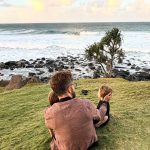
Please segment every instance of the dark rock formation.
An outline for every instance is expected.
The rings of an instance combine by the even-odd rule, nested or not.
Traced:
[[[27,82],[27,78],[23,77],[20,75],[13,75],[9,83],[6,87],[5,89],[8,90],[18,89],[24,86]]]
[[[4,87],[8,85],[9,84],[9,80],[1,80],[0,83],[0,87]]]

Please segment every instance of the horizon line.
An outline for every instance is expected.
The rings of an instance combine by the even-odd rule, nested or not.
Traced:
[[[58,23],[59,24],[63,24],[67,23],[65,24],[73,23],[71,24],[76,23],[150,23],[150,21],[111,21],[113,22],[109,21],[101,22],[91,21],[87,22],[89,21],[85,22],[15,22],[17,23],[12,22],[12,23],[11,22],[7,23],[9,22],[4,23],[0,23],[0,25],[5,24],[54,24]]]

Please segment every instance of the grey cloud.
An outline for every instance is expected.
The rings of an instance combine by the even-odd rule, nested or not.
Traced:
[[[0,0],[0,6],[3,7],[8,7],[13,6],[5,0]]]

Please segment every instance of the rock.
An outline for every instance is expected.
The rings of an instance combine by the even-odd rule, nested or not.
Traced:
[[[30,64],[34,65],[38,62],[36,61],[34,61]]]
[[[9,80],[1,80],[0,83],[0,87],[4,87],[8,85],[9,84]]]
[[[130,81],[143,81],[150,80],[150,74],[146,72],[137,72],[129,76],[128,77],[127,79]]]
[[[78,65],[82,64],[78,61],[74,62]]]
[[[25,59],[21,59],[20,61],[25,62],[26,60]]]
[[[44,62],[42,61],[38,61],[38,64],[44,64]]]
[[[0,73],[0,76],[4,76],[4,74]]]
[[[34,68],[43,68],[44,65],[39,63],[35,64]]]
[[[56,61],[49,59],[47,60],[46,61],[46,66],[51,65]]]
[[[64,62],[68,62],[68,58],[67,57],[63,57],[60,59]]]
[[[54,69],[55,67],[55,71],[60,71],[64,69],[64,65],[63,64],[59,66],[55,66]]]
[[[88,95],[88,92],[90,91],[86,90],[81,90],[81,93],[79,94],[84,95]]]
[[[31,63],[28,61],[23,62],[27,65],[29,65]]]
[[[136,65],[134,63],[131,67],[131,69],[135,69]]]
[[[46,72],[40,70],[37,74],[38,75],[40,75]]]
[[[83,75],[81,76],[85,79],[89,79],[93,77],[87,75]]]
[[[97,66],[97,70],[101,71],[102,69],[102,67],[101,66]]]
[[[16,62],[14,61],[8,61],[10,62],[6,62],[5,65],[5,69],[15,70],[13,69],[18,68],[18,66]]]
[[[76,60],[77,59],[73,58],[70,60],[72,63],[76,62]]]
[[[115,66],[115,69],[125,69],[125,67],[119,66]]]
[[[146,68],[141,69],[145,72],[150,72],[150,69]]]
[[[14,70],[15,69],[14,65],[13,67],[10,67],[10,70]]]
[[[87,65],[87,63],[82,63],[81,66],[86,67]]]
[[[0,69],[4,69],[5,67],[5,63],[1,62],[0,65]]]
[[[99,70],[95,70],[93,73],[93,79],[100,78],[101,76],[101,72]]]
[[[88,65],[91,70],[94,70],[95,69],[95,65],[93,63],[89,63]]]
[[[137,77],[133,75],[129,75],[126,79],[130,81],[138,81]]]
[[[47,59],[44,57],[40,59],[43,61]]]
[[[74,65],[71,65],[70,68],[73,69],[75,68]]]
[[[15,61],[9,61],[5,63],[5,66],[8,66],[9,68],[13,66],[13,67],[17,67],[17,62]]]
[[[41,82],[46,83],[50,80],[49,79],[48,77],[43,77],[42,79],[41,77]]]
[[[121,77],[126,79],[130,74],[130,72],[129,71],[121,70],[113,69],[113,77]]]
[[[53,72],[53,68],[51,67],[49,67],[48,70],[49,73]]]
[[[64,65],[64,69],[69,69],[69,66],[68,65]]]
[[[33,68],[35,67],[31,64],[30,64],[25,67],[27,68]]]
[[[81,72],[81,69],[75,68],[75,71]]]
[[[36,73],[30,72],[28,74],[29,77],[32,77],[36,75]]]
[[[131,66],[131,63],[127,63],[127,66]]]
[[[17,62],[18,69],[19,68],[25,68],[26,65],[25,64],[26,61],[21,61],[21,60]]]
[[[6,87],[5,89],[8,90],[18,89],[22,87],[27,83],[27,79],[26,78],[21,76],[22,75],[13,75],[9,83]]]
[[[41,82],[39,78],[40,77],[35,76],[31,76],[33,77],[28,78],[28,83],[40,83]]]
[[[150,80],[150,73],[144,72],[136,72],[135,75],[136,76],[138,77],[139,81],[148,80]]]
[[[141,69],[141,68],[137,66],[136,68],[135,66],[135,70],[138,71]]]

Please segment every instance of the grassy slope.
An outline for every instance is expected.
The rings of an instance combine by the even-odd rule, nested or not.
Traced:
[[[96,150],[104,150],[108,149],[121,150],[123,149],[128,150],[146,150],[150,149],[150,108],[150,82],[129,82],[122,79],[88,79],[84,80],[75,81],[79,84],[76,90],[78,97],[89,99],[97,105],[97,93],[99,85],[104,83],[108,83],[113,89],[113,98],[111,102],[111,119],[109,123],[106,127],[97,130],[99,141],[99,146],[92,149]],[[2,88],[0,88],[0,149],[8,150],[9,149],[48,149],[50,140],[48,132],[44,125],[43,112],[44,108],[48,105],[47,98],[47,94],[49,91],[49,86],[44,84],[39,85],[34,85],[30,84],[19,90],[9,91],[4,92]],[[80,93],[81,89],[86,89],[90,90],[89,96],[81,96]]]

